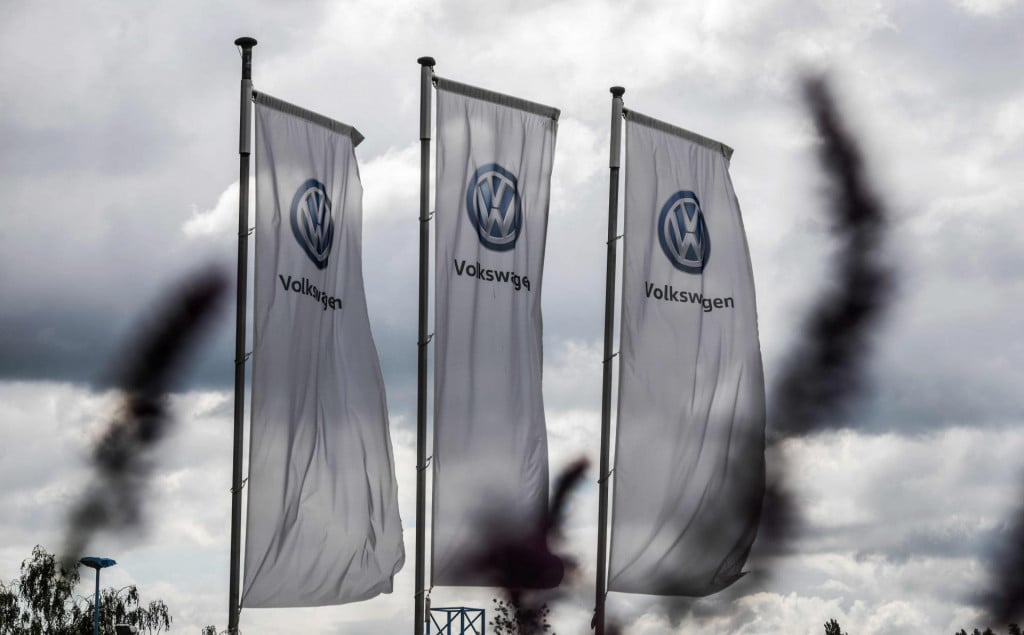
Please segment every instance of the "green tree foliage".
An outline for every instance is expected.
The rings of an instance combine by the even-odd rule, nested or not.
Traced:
[[[849,635],[846,633],[842,633],[838,622],[834,619],[830,619],[825,625],[825,635]],[[986,628],[983,632],[976,628],[969,634],[964,628],[958,631],[953,635],[997,635],[991,628]],[[1018,624],[1010,624],[1007,631],[1008,635],[1023,635]]]
[[[202,628],[201,635],[217,635],[217,631],[215,625],[208,625]]]
[[[135,627],[138,633],[148,635],[157,635],[169,630],[173,620],[165,603],[161,600],[152,601],[145,607],[141,606],[137,588],[133,585],[120,590],[115,590],[111,588],[101,589],[101,627],[107,624],[112,632],[115,624],[127,624]],[[91,617],[93,609],[90,599],[87,608],[87,614]]]
[[[35,546],[30,558],[22,562],[19,579],[4,583],[0,582],[0,635],[90,635],[93,631],[93,597],[76,596],[74,591],[80,579],[79,569],[66,569],[55,556],[40,546]],[[142,607],[137,588],[133,585],[119,590],[109,588],[101,589],[101,603],[100,622],[102,633],[112,633],[116,624],[128,624],[135,627],[140,634],[157,635],[169,629],[173,620],[165,603],[159,599]]]
[[[36,545],[30,558],[22,562],[19,578],[8,583],[0,583],[0,632],[4,635],[72,635],[78,633],[85,617],[84,606],[72,600],[73,591],[79,580],[78,570],[66,570],[54,556],[41,547]]]

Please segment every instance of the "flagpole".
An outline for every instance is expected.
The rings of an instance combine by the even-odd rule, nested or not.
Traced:
[[[423,635],[425,619],[425,533],[427,413],[427,353],[428,337],[427,328],[429,252],[429,233],[430,207],[429,198],[430,134],[433,68],[436,61],[431,57],[422,57],[417,60],[421,67],[420,132],[421,155],[420,168],[420,200],[419,287],[418,362],[417,417],[417,445],[415,595],[414,635]]]
[[[615,293],[617,227],[617,213],[623,100],[622,96],[626,90],[622,87],[616,86],[610,88],[612,96],[609,201],[607,247],[602,396],[601,447],[599,470],[599,506],[595,612],[594,623],[596,635],[605,635],[605,601],[607,589],[608,480],[610,475],[609,467],[611,408],[612,370]]]
[[[249,203],[249,169],[251,142],[252,80],[252,49],[258,42],[252,37],[241,37],[235,40],[235,45],[242,48],[242,71],[240,103],[239,155],[239,201],[237,267],[236,324],[234,385],[234,414],[231,527],[228,633],[234,635],[238,633],[241,524],[241,506],[245,369],[246,315]]]

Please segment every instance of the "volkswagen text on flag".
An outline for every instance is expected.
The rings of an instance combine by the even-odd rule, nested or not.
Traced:
[[[243,596],[243,607],[317,606],[361,601],[392,590],[392,580],[405,561],[384,386],[369,323],[363,283],[361,242],[362,190],[353,146],[362,138],[353,129],[259,93],[256,108],[256,215],[252,413]]]
[[[432,542],[432,583],[436,585],[493,585],[479,561],[488,540],[524,540],[537,528],[547,508],[548,478],[546,431],[541,386],[542,354],[541,288],[557,110],[441,79],[437,84],[437,139],[435,374]],[[537,579],[538,587],[552,583]]]
[[[757,530],[764,483],[765,398],[751,265],[738,204],[728,173],[730,149],[720,144],[630,111],[626,125],[625,224],[620,375],[609,576],[609,590],[660,595],[704,596],[721,590],[739,578]]]

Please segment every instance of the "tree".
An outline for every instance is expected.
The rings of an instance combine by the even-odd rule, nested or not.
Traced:
[[[824,624],[825,632],[824,630],[824,635],[849,635],[842,632],[839,624],[836,619],[833,618]]]
[[[3,618],[0,622],[0,632],[4,635],[73,635],[79,632],[84,616],[83,607],[72,600],[72,593],[79,580],[78,569],[69,571],[51,554],[37,544],[30,558],[22,562],[18,579],[5,584],[0,583],[0,610]]]
[[[101,590],[101,624],[112,632],[115,624],[127,624],[135,627],[138,633],[148,635],[156,635],[170,629],[173,620],[165,603],[161,600],[152,601],[145,607],[141,606],[137,588],[132,585],[119,590],[108,588]],[[92,600],[88,600],[86,614],[91,617],[93,613]]]
[[[73,593],[80,579],[79,569],[66,569],[54,555],[37,545],[33,550],[31,557],[22,562],[19,578],[6,583],[0,582],[0,635],[91,635],[93,627],[93,597],[84,598]],[[115,624],[128,624],[148,635],[156,635],[169,629],[173,620],[165,603],[158,599],[145,606],[141,605],[137,588],[132,585],[118,590],[110,588],[101,589],[101,627],[105,633],[113,632]]]

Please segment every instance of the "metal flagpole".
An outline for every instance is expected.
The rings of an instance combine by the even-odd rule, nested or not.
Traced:
[[[623,101],[624,87],[615,86],[610,89],[612,96],[609,203],[607,249],[602,396],[601,447],[599,470],[599,507],[595,609],[594,624],[596,635],[605,635],[605,601],[607,589],[608,480],[610,476],[609,466],[611,407],[612,370],[615,292],[617,227],[617,212]]]
[[[422,57],[417,60],[421,67],[420,132],[421,152],[420,191],[419,290],[418,360],[417,417],[417,457],[415,591],[414,635],[423,635],[425,619],[425,535],[427,412],[427,354],[428,336],[427,329],[429,250],[429,196],[430,134],[433,67],[436,61],[431,57]]]
[[[250,139],[252,103],[252,49],[258,42],[252,37],[239,37],[234,44],[242,48],[242,68],[239,143],[239,203],[237,265],[236,330],[235,351],[233,455],[230,566],[228,633],[234,635],[238,633],[241,524],[241,507],[245,366],[246,317],[248,230]]]

